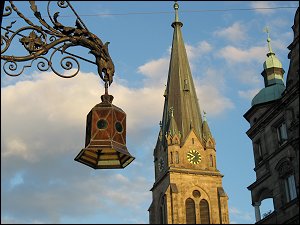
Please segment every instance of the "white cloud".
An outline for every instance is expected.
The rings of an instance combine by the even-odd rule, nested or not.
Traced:
[[[242,98],[244,98],[248,100],[252,100],[255,95],[261,90],[257,88],[256,89],[252,89],[244,91],[240,90],[238,91],[238,95]]]
[[[86,116],[89,111],[99,100],[101,93],[99,87],[99,79],[95,76],[91,74],[80,74],[71,79],[64,79],[48,73],[41,73],[38,80],[28,81],[22,81],[10,86],[1,89],[1,103],[3,106],[1,113],[1,129],[6,132],[1,133],[3,151],[1,153],[3,158],[14,156],[21,157],[26,160],[32,162],[39,160],[40,155],[46,153],[39,150],[42,149],[48,149],[50,145],[53,149],[46,154],[54,154],[58,151],[69,151],[76,144],[83,143],[84,139],[74,138],[74,135],[82,134],[85,124]]]
[[[211,85],[199,85],[197,91],[199,98],[199,102],[201,110],[203,110],[208,113],[209,116],[217,116],[221,115],[224,111],[234,108],[234,105],[232,101],[228,98],[222,95],[218,89],[215,86]]]
[[[123,210],[114,210],[117,208],[127,208],[126,212],[129,218],[135,216],[138,221],[142,219],[137,215],[143,215],[143,211],[147,211],[144,205],[145,200],[151,198],[151,192],[149,191],[150,183],[144,177],[136,176],[126,177],[118,173],[113,175],[107,172],[103,173],[99,172],[92,177],[88,172],[83,173],[82,169],[74,171],[75,168],[69,168],[68,171],[61,171],[61,174],[55,178],[66,182],[51,185],[39,179],[33,171],[26,177],[27,181],[11,192],[6,190],[2,200],[5,204],[5,209],[12,209],[9,214],[13,217],[1,219],[8,222],[14,222],[14,217],[18,216],[20,223],[31,223],[44,220],[50,222],[62,223],[62,217],[70,217],[81,220],[100,211],[106,214],[117,217],[124,216]],[[52,174],[48,167],[48,172],[47,177]],[[47,171],[40,168],[45,176]]]
[[[185,44],[186,51],[188,56],[188,58],[190,62],[197,58],[199,58],[205,54],[211,52],[213,48],[211,44],[210,44],[206,41],[201,41],[196,44],[196,46],[188,45],[190,44]]]
[[[245,39],[246,35],[246,30],[245,25],[241,24],[241,22],[235,22],[232,26],[215,31],[214,34],[217,36],[228,39],[230,41],[240,41]]]
[[[47,148],[48,145],[53,147],[52,154],[58,151],[68,151],[78,144],[84,144],[84,137],[86,117],[91,108],[100,102],[100,96],[105,93],[98,76],[86,73],[81,73],[71,79],[66,80],[56,76],[45,73],[39,74],[40,79],[33,81],[23,81],[11,86],[6,87],[1,89],[1,98],[3,107],[1,115],[1,128],[6,131],[2,133],[2,142],[3,150],[1,154],[5,158],[14,155],[29,161],[37,161],[41,153],[38,149]],[[164,86],[156,87],[157,86],[136,88],[130,88],[118,83],[117,78],[114,83],[109,89],[109,93],[114,96],[113,104],[123,109],[127,115],[127,129],[129,133],[133,132],[136,135],[142,135],[141,130],[151,127],[159,122],[163,108],[163,100]],[[82,139],[76,138],[74,139],[74,135],[81,135]]]
[[[230,216],[236,217],[237,218],[242,219],[249,222],[253,222],[254,220],[253,215],[252,217],[252,213],[247,212],[243,212],[237,208],[235,207],[229,207],[229,212]]]
[[[114,96],[113,104],[123,109],[127,115],[127,136],[133,147],[128,151],[137,158],[127,169],[126,176],[122,174],[112,175],[110,171],[103,171],[97,175],[91,173],[91,168],[75,162],[74,158],[84,146],[86,115],[94,106],[100,102],[100,97],[104,92],[103,83],[96,74],[88,73],[80,73],[72,79],[63,79],[50,73],[41,73],[33,75],[34,79],[27,81],[21,81],[15,84],[1,88],[1,103],[2,107],[1,116],[1,154],[3,161],[1,167],[4,172],[2,177],[3,185],[11,186],[11,177],[22,170],[22,182],[3,192],[2,202],[6,202],[4,213],[12,215],[12,218],[20,218],[21,222],[48,221],[58,223],[62,221],[62,216],[71,217],[84,214],[88,217],[101,210],[108,214],[114,211],[115,207],[124,207],[129,208],[131,214],[135,215],[138,211],[140,216],[135,219],[142,222],[143,214],[151,204],[151,194],[150,190],[152,182],[136,174],[142,163],[144,169],[150,170],[149,174],[153,173],[152,159],[144,163],[143,159],[152,157],[156,135],[153,139],[153,131],[149,132],[161,119],[164,100],[163,96],[167,74],[155,80],[152,75],[168,69],[168,63],[162,58],[139,67],[141,73],[145,75],[144,84],[141,88],[130,88],[121,80],[115,79],[113,84],[109,89],[109,93]],[[213,80],[216,75],[215,71],[208,71],[207,75],[202,84],[197,86],[199,90],[200,107],[205,104],[205,110],[212,115],[217,115],[231,107],[231,102],[222,93],[224,86],[222,79],[217,79],[218,88],[213,86]],[[209,52],[210,47],[203,42],[201,46]],[[195,55],[198,50],[196,46],[192,51]],[[119,211],[117,216],[122,216],[123,211]],[[31,215],[39,215],[33,220]],[[208,95],[214,101],[208,101]],[[7,218],[8,223],[14,219]],[[143,152],[146,148],[147,152]]]
[[[28,148],[27,144],[24,141],[19,138],[15,137],[9,137],[5,142],[7,143],[6,147],[6,151],[1,155],[4,157],[6,157],[12,155],[20,155],[29,161],[35,161],[37,160],[35,155],[29,153]]]
[[[82,73],[71,79],[66,80],[47,73],[40,73],[37,80],[23,81],[1,89],[1,102],[2,106],[1,117],[1,153],[2,161],[1,168],[3,172],[1,180],[5,190],[2,194],[2,203],[6,204],[2,212],[12,216],[3,218],[2,222],[34,223],[38,221],[46,221],[52,223],[60,223],[64,217],[76,218],[79,220],[96,214],[100,210],[109,215],[119,206],[128,208],[127,212],[132,218],[137,212],[140,216],[135,219],[142,221],[144,211],[146,211],[145,200],[149,199],[150,205],[151,192],[149,192],[152,183],[145,178],[138,176],[131,176],[127,169],[126,176],[121,174],[112,175],[107,171],[99,171],[92,176],[90,168],[78,163],[73,160],[84,145],[86,115],[94,105],[100,102],[100,97],[104,91],[99,77],[92,74]],[[151,113],[147,104],[151,104],[157,116],[161,114],[162,109],[156,106],[155,99],[151,99],[151,92],[158,93],[163,98],[161,92],[149,88],[131,89],[120,84],[115,79],[116,92],[110,91],[115,97],[114,104],[122,108],[127,114],[127,124],[128,136],[139,139],[138,135],[144,135],[141,131],[142,127],[152,126],[155,113]],[[136,170],[139,166],[141,159],[136,159],[129,169]],[[125,216],[121,209],[116,216],[120,218]],[[20,171],[24,171],[20,177],[16,176]],[[148,120],[144,119],[146,114]]]
[[[255,46],[257,47],[251,47],[250,49],[246,50],[241,49],[233,46],[227,46],[223,48],[222,48],[217,55],[220,57],[224,58],[227,62],[232,64],[237,63],[249,63],[253,61],[263,63],[265,59],[266,52],[266,48],[265,47],[261,47]]]
[[[156,60],[152,60],[139,67],[138,68],[138,72],[144,75],[148,78],[147,82],[151,82],[147,84],[153,84],[155,81],[155,84],[160,83],[165,83],[168,75],[169,63],[170,60],[169,57],[165,57]]]
[[[234,104],[230,99],[223,95],[224,90],[225,92],[226,86],[225,81],[222,73],[213,69],[208,68],[204,73],[204,77],[194,79],[196,88],[197,95],[199,100],[200,109],[208,113],[209,116],[217,116],[221,115],[225,111],[234,108]]]
[[[264,9],[266,8],[270,8],[274,7],[274,3],[270,1],[252,1],[250,4],[252,8],[256,8],[255,12],[259,13],[260,14],[267,15],[272,14],[276,11],[273,9]]]

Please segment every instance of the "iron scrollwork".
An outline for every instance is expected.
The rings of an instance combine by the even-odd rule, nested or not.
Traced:
[[[16,21],[12,21],[6,28],[0,27],[6,31],[3,35],[1,31],[1,60],[4,60],[3,69],[7,75],[14,76],[20,75],[26,67],[31,67],[34,61],[38,61],[37,68],[42,71],[46,71],[50,68],[54,73],[61,77],[68,78],[76,76],[79,71],[80,65],[77,59],[79,57],[66,51],[72,46],[81,46],[90,50],[89,51],[95,58],[94,64],[96,64],[98,74],[105,83],[105,88],[112,83],[115,70],[114,65],[109,53],[108,48],[109,42],[104,43],[94,34],[90,32],[72,7],[69,1],[58,1],[57,5],[62,9],[69,7],[77,17],[74,27],[66,26],[59,22],[59,12],[55,12],[52,16],[50,10],[51,0],[47,5],[47,13],[51,23],[47,23],[43,18],[35,2],[36,1],[29,1],[31,9],[35,18],[39,21],[39,25],[34,24],[30,19],[25,17],[19,10],[12,1],[9,1],[10,6],[5,7],[5,12],[3,12],[3,18],[11,15],[14,10],[20,18],[22,18],[27,25],[22,27],[15,31],[11,30]],[[11,55],[4,55],[7,51],[16,37],[21,37],[18,42],[25,48],[26,55],[19,56]],[[72,75],[61,73],[54,68],[53,58],[56,52],[68,54],[60,60],[60,66],[65,70],[72,71]],[[17,72],[18,62],[31,62]],[[45,56],[52,51],[49,59]],[[73,70],[76,64],[77,70]]]

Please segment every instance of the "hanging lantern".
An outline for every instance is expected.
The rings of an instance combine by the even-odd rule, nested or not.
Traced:
[[[81,150],[74,160],[82,163],[95,169],[105,169],[124,168],[134,160],[134,158],[128,151],[126,145],[126,113],[121,109],[112,104],[114,96],[108,95],[107,91],[101,97],[102,102],[94,106],[88,114],[87,116],[85,148]]]

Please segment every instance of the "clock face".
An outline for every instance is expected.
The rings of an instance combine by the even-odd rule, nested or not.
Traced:
[[[161,157],[158,163],[158,167],[159,171],[162,171],[164,167],[164,161]]]
[[[201,156],[199,152],[195,150],[190,150],[187,154],[187,158],[190,163],[193,164],[199,164],[201,160]]]

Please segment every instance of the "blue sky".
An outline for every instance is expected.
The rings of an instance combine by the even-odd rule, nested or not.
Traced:
[[[40,72],[35,64],[16,77],[10,77],[4,74],[1,61],[1,223],[148,223],[148,209],[152,200],[150,189],[154,182],[153,151],[156,143],[163,107],[163,94],[167,77],[173,31],[171,24],[174,20],[173,1],[83,1],[73,1],[72,5],[91,32],[95,34],[104,42],[110,41],[109,51],[116,68],[114,79],[109,91],[115,98],[113,103],[124,110],[127,115],[127,149],[136,158],[126,169],[114,170],[95,170],[73,160],[84,146],[86,115],[94,105],[100,102],[100,97],[104,92],[103,84],[96,72],[95,65],[80,61],[80,73],[72,79],[64,79],[54,75],[52,71]],[[299,6],[298,1],[251,2],[201,1],[179,1],[179,19],[183,24],[182,31],[199,100],[200,108],[207,112],[207,118],[212,134],[216,140],[217,160],[217,168],[224,174],[223,186],[229,197],[229,214],[231,223],[255,223],[254,209],[251,205],[251,194],[246,188],[255,181],[254,164],[251,141],[246,135],[249,125],[242,115],[250,108],[252,98],[263,86],[262,70],[267,51],[267,36],[263,29],[269,26],[272,48],[282,63],[286,76],[289,65],[287,46],[293,41],[292,27],[296,9],[271,9],[211,11],[225,9],[249,9]],[[71,10],[60,10],[59,22],[74,26],[75,17],[61,17],[65,15],[72,15]],[[16,6],[28,17],[32,17],[28,2],[16,2]],[[18,37],[16,42],[10,46],[10,54],[18,55],[23,53]],[[87,50],[82,48],[74,48],[74,52],[89,59],[94,60]],[[19,18],[12,28],[25,25]],[[4,19],[2,25],[7,26],[10,20]],[[39,2],[40,10],[45,7],[45,3]],[[262,213],[271,206],[266,205],[266,209],[262,208]],[[57,7],[53,6],[53,14]]]

